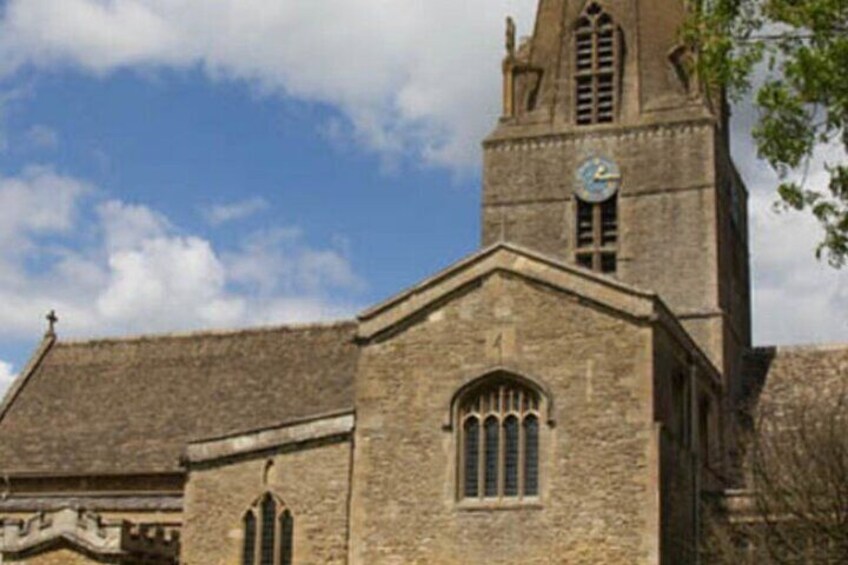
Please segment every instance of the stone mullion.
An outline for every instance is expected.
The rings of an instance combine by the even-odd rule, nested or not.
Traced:
[[[592,64],[591,68],[592,78],[592,118],[591,123],[596,124],[599,120],[599,94],[600,90],[599,79],[599,56],[598,52],[599,42],[597,23],[593,17],[592,24],[591,40],[592,50]]]
[[[498,409],[496,415],[498,422],[498,456],[496,468],[497,478],[497,497],[500,501],[504,497],[505,475],[505,456],[506,432],[504,424],[506,411],[504,402],[505,398],[505,387],[501,386],[498,391]]]
[[[478,437],[478,445],[477,456],[478,460],[477,471],[478,475],[477,494],[479,499],[485,499],[485,469],[486,465],[485,454],[485,444],[486,434],[485,425],[486,419],[480,413],[478,425],[479,426]]]
[[[592,235],[593,239],[592,246],[592,262],[593,270],[598,271],[602,271],[602,247],[603,241],[602,228],[602,205],[596,203],[592,205]]]
[[[281,565],[281,551],[282,547],[281,547],[283,535],[282,528],[283,530],[282,517],[286,507],[279,505],[282,507],[282,511],[277,513],[274,520],[274,544],[273,563],[276,565]]]
[[[612,34],[613,62],[611,73],[612,77],[612,120],[618,119],[619,109],[619,101],[620,95],[619,91],[623,70],[621,65],[620,46],[621,39],[619,29],[613,25]]]
[[[256,534],[254,537],[254,565],[261,565],[261,549],[263,518],[261,510],[261,500],[260,505],[254,513],[256,528]]]

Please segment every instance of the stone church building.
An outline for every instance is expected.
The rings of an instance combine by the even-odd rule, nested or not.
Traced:
[[[603,564],[696,563],[700,497],[741,487],[735,467],[738,407],[769,382],[847,378],[848,346],[752,349],[747,191],[730,158],[727,108],[722,99],[710,98],[689,74],[677,33],[685,12],[679,0],[541,0],[532,37],[517,43],[511,20],[507,28],[503,115],[483,143],[482,250],[351,319],[337,323],[68,342],[49,331],[0,407],[0,562],[38,564],[136,563],[205,565],[376,564]]]

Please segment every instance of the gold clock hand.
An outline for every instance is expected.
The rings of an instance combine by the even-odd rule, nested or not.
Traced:
[[[616,180],[620,180],[621,177],[620,174],[612,174],[607,172],[606,166],[600,166],[594,175],[592,179],[597,181]]]
[[[619,180],[621,179],[621,175],[617,174],[605,174],[601,175],[597,175],[593,178],[600,181],[605,180]]]

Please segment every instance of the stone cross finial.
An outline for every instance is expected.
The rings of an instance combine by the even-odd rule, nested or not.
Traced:
[[[48,322],[48,327],[46,335],[51,336],[55,336],[55,325],[58,323],[59,319],[55,311],[56,310],[52,310],[47,314],[46,319]]]

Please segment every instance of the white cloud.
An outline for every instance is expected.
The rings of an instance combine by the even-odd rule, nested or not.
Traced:
[[[224,260],[233,279],[255,292],[264,296],[280,293],[312,294],[326,292],[333,288],[364,289],[364,283],[353,271],[343,249],[335,248],[316,249],[304,243],[302,230],[295,228],[280,228],[252,234],[236,252],[225,255]]]
[[[338,109],[349,123],[348,137],[391,159],[404,154],[428,163],[463,168],[478,166],[479,141],[497,118],[504,17],[508,12],[517,16],[524,33],[530,33],[536,0],[429,0],[425,2],[387,2],[383,0],[311,0],[307,2],[283,2],[264,0],[200,0],[177,2],[166,0],[8,0],[0,27],[0,72],[9,73],[27,64],[46,69],[69,66],[100,75],[124,68],[202,67],[213,80],[238,80],[253,84],[262,92],[328,104]]]
[[[10,363],[0,360],[0,400],[17,376],[14,371],[13,367]]]
[[[735,160],[748,184],[749,196],[753,289],[754,337],[757,343],[780,345],[823,342],[845,342],[848,337],[848,269],[837,270],[816,259],[815,250],[823,236],[821,228],[809,212],[777,212],[774,205],[777,200],[776,188],[779,181],[767,164],[758,159],[750,133],[756,113],[749,105],[739,106],[733,126]],[[823,162],[844,159],[842,151],[825,147],[809,171],[808,186],[825,186],[826,178]]]
[[[161,238],[144,240],[136,249],[126,249],[113,252],[108,258],[109,282],[99,295],[95,311],[106,320],[130,320],[144,328],[164,328],[184,317],[195,318],[194,324],[237,323],[241,313],[237,298],[227,298],[226,275],[209,242],[196,238]],[[209,312],[225,311],[238,315],[233,319],[210,319]]]
[[[79,200],[90,191],[89,185],[76,179],[62,176],[47,167],[29,167],[16,177],[0,177],[0,284],[26,286],[27,282],[24,271],[17,263],[25,259],[35,260],[51,252],[51,248],[36,246],[35,239],[68,233],[77,221]]]
[[[253,0],[7,0],[0,22],[0,73],[11,73],[27,64],[45,71],[70,67],[99,76],[123,69],[202,68],[213,81],[244,81],[265,94],[327,104],[340,112],[319,127],[335,142],[361,144],[391,160],[400,156],[460,170],[479,167],[479,140],[493,124],[498,113],[504,15],[517,15],[521,33],[530,33],[536,0],[434,0],[419,2],[372,0],[317,0],[286,2]],[[345,310],[345,305],[327,298],[330,288],[362,288],[342,248],[311,248],[297,229],[255,235],[235,249],[216,249],[203,239],[175,235],[175,227],[153,209],[121,202],[100,202],[93,222],[101,237],[97,248],[58,251],[41,240],[80,227],[76,213],[87,183],[43,169],[31,169],[16,178],[0,179],[0,332],[32,327],[49,307],[56,306],[77,332],[104,332],[124,324],[141,326],[145,315],[157,325],[278,319],[295,319]],[[760,342],[845,341],[847,275],[816,262],[812,253],[820,236],[811,218],[795,214],[775,215],[770,209],[775,179],[755,156],[749,135],[752,109],[740,108],[734,124],[736,158],[751,190],[756,341]],[[179,260],[192,267],[185,279],[194,281],[205,304],[190,299],[184,308],[149,309],[154,297],[181,293]],[[208,210],[211,223],[240,219],[256,211],[245,202]],[[21,268],[23,257],[46,256],[55,263],[48,274],[34,277]],[[145,281],[136,302],[124,304],[120,298],[134,272]]]
[[[351,300],[363,286],[342,249],[310,247],[301,231],[294,228],[253,235],[232,249],[218,249],[209,241],[197,235],[184,235],[163,215],[147,206],[103,199],[88,184],[43,168],[30,168],[17,177],[0,179],[0,301],[0,338],[31,338],[43,331],[43,314],[54,307],[60,314],[60,333],[66,336],[163,331],[209,327],[233,327],[262,323],[279,323],[350,315],[359,308]],[[27,267],[35,260],[36,268]]]
[[[0,240],[5,243],[17,241],[28,235],[43,233],[59,233],[66,232],[74,225],[79,197],[89,190],[89,185],[83,181],[59,175],[50,168],[44,167],[29,167],[24,170],[20,176],[0,178]]]
[[[242,220],[264,210],[268,207],[268,203],[261,197],[254,197],[227,204],[210,206],[202,209],[203,216],[210,225],[217,226],[226,223]]]
[[[137,248],[146,241],[164,236],[170,228],[168,220],[161,214],[143,205],[134,205],[115,200],[111,200],[99,204],[96,209],[105,244],[108,249],[115,251]]]
[[[44,125],[37,124],[32,126],[26,131],[25,136],[26,141],[33,147],[40,149],[53,149],[59,146],[59,134],[53,129]]]
[[[803,342],[844,342],[848,336],[848,272],[834,269],[814,258],[813,251],[821,239],[821,230],[810,214],[794,212],[776,213],[773,209],[774,196],[762,190],[753,195],[751,223],[753,232],[753,248],[755,336],[758,342],[770,344],[789,344]]]

